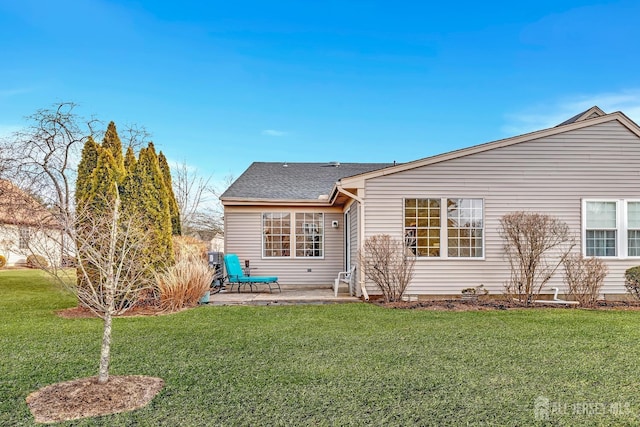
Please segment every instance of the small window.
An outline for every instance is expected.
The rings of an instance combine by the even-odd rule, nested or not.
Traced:
[[[29,249],[29,244],[31,236],[30,230],[27,228],[20,228],[19,233],[19,249],[24,250]]]

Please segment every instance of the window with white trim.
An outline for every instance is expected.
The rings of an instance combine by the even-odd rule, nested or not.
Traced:
[[[624,258],[629,257],[640,257],[640,201],[620,199],[622,200],[584,200],[583,205],[583,251],[585,256],[608,257]]]
[[[627,202],[627,244],[628,256],[633,257],[640,257],[640,202]]]
[[[263,213],[262,217],[263,223],[263,257],[288,257],[290,253],[291,222],[289,213],[276,212],[274,213]]]
[[[295,213],[295,230],[296,248],[295,257],[323,257],[323,224],[324,218],[322,213]]]
[[[483,199],[469,198],[429,198],[417,199],[409,198],[404,200],[404,232],[405,246],[418,257],[461,258],[482,258],[484,254],[484,216]],[[446,221],[440,220],[446,217]]]
[[[457,199],[447,199],[447,225],[448,257],[483,257],[483,199],[467,199],[459,198]]]
[[[312,212],[264,212],[262,216],[263,229],[262,236],[262,243],[263,247],[262,254],[264,258],[279,257],[314,258],[320,258],[324,256],[324,214]],[[291,247],[295,248],[292,253]]]

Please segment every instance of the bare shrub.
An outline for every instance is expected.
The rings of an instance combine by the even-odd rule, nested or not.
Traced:
[[[413,276],[413,272],[415,261],[414,256],[405,256],[405,247],[403,241],[399,239],[393,239],[388,235],[384,234],[371,236],[365,240],[363,251],[359,254],[360,260],[363,266],[365,277],[370,280],[379,288],[383,295],[385,302],[400,301]]]
[[[37,269],[46,269],[49,265],[49,264],[47,260],[44,256],[33,254],[29,254],[26,259],[26,263],[27,267]]]
[[[505,285],[505,292],[511,298],[529,305],[539,295],[542,288],[551,278],[575,245],[575,240],[566,223],[550,215],[520,211],[504,215],[500,220],[501,227],[498,232],[504,241],[503,247],[510,266],[510,278]]]
[[[594,306],[599,296],[601,287],[608,272],[608,268],[605,263],[601,259],[593,257],[585,258],[580,254],[573,254],[566,257],[563,263],[565,271],[565,281],[568,286],[568,294],[582,305],[587,307]]]
[[[630,295],[636,299],[636,300],[640,300],[640,266],[628,268],[625,272],[625,286]]]
[[[188,307],[196,305],[209,289],[213,278],[213,272],[199,254],[186,252],[181,255],[173,266],[169,267],[164,271],[156,274],[156,284],[160,297],[160,306],[164,309],[170,311],[175,311]]]

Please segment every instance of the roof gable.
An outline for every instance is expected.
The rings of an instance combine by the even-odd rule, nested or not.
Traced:
[[[398,173],[404,171],[446,161],[495,149],[509,146],[537,139],[555,135],[607,122],[616,121],[640,138],[640,127],[634,122],[621,112],[599,115],[598,111],[603,112],[597,106],[592,108],[572,118],[573,122],[513,137],[482,144],[406,163],[380,170],[341,180],[339,184],[343,187],[357,186],[362,180]]]
[[[593,118],[601,117],[607,114],[597,106],[594,106],[589,109],[580,113],[561,123],[556,126],[557,127]]]

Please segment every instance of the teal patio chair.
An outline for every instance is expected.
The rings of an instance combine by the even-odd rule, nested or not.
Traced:
[[[224,260],[227,273],[227,279],[232,291],[234,285],[238,285],[238,292],[240,292],[240,287],[243,286],[249,285],[251,292],[253,292],[253,285],[264,284],[269,286],[270,294],[272,290],[271,284],[277,285],[279,291],[282,291],[278,282],[278,277],[274,276],[257,276],[245,275],[240,263],[238,256],[235,254],[224,254]]]

